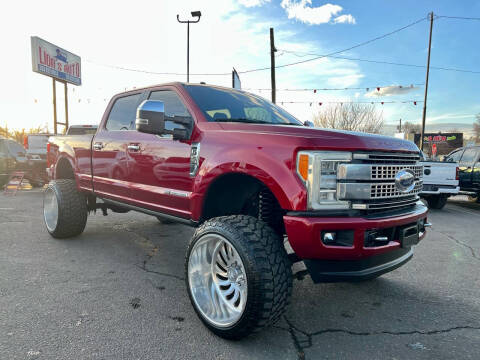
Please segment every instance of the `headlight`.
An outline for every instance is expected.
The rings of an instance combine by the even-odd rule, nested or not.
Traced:
[[[308,209],[316,210],[335,209],[350,209],[350,202],[337,200],[337,172],[338,164],[351,161],[352,157],[352,153],[348,152],[322,151],[300,151],[297,156],[297,172],[300,178],[306,185],[308,196],[307,205]]]

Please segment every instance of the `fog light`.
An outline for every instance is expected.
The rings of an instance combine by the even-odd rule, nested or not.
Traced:
[[[336,239],[336,233],[334,232],[328,232],[323,234],[323,243],[328,244],[335,243]]]

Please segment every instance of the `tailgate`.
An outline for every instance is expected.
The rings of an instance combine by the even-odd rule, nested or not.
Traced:
[[[458,180],[456,180],[456,174],[457,163],[443,162],[424,162],[420,163],[424,166],[423,184],[441,185],[445,185],[458,186]]]

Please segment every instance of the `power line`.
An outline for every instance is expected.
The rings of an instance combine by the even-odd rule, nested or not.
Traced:
[[[480,17],[469,17],[453,16],[437,15],[436,18],[443,18],[454,19],[469,20],[473,20],[480,21]]]
[[[143,73],[155,75],[168,75],[183,76],[187,74],[185,73],[167,72],[158,72],[146,70],[131,68],[124,67],[120,66],[98,63],[87,59],[86,61],[95,65],[107,67],[116,69],[121,70],[133,72]],[[230,75],[231,77],[231,72],[227,72],[229,73],[190,73],[190,75],[203,76],[221,76]]]
[[[321,58],[328,57],[357,48],[387,37],[404,30],[426,20],[426,17],[423,17],[409,24],[385,34],[376,37],[349,47],[345,49],[340,50],[324,55],[319,55],[313,58],[295,62],[286,64],[278,65],[274,68],[282,68],[296,65],[317,60]],[[98,65],[117,69],[127,71],[143,73],[157,75],[169,75],[182,76],[187,74],[182,73],[168,72],[159,72],[137,69],[123,67],[119,66],[103,64],[87,60],[88,62]],[[191,74],[189,75],[204,76],[222,76],[231,75],[231,71],[227,73],[199,73]],[[238,74],[242,74],[266,70],[270,70],[270,67],[263,67],[242,71],[238,71]]]
[[[275,66],[276,69],[300,64],[317,60],[326,57],[338,54],[344,52],[349,51],[354,49],[384,38],[392,35],[415,25],[426,20],[428,18],[423,17],[407,25],[397,29],[385,34],[378,36],[374,38],[352,46],[348,48],[340,50],[324,55],[319,55],[313,58],[286,64],[280,65]],[[248,73],[257,71],[268,70],[271,68],[269,67],[263,67],[265,68],[260,68],[242,71],[238,73]]]
[[[373,63],[381,64],[385,64],[399,66],[411,67],[422,68],[426,68],[426,65],[410,64],[406,63],[390,62],[378,60],[365,59],[340,56],[323,55],[325,57],[340,59],[352,61],[357,61]],[[462,72],[467,73],[480,74],[480,71],[471,70],[445,67],[434,66],[430,66],[431,69],[449,71]],[[296,56],[320,56],[322,55],[312,53],[306,53],[294,51],[283,49],[278,49],[278,51],[295,55]],[[297,55],[302,54],[304,55]]]

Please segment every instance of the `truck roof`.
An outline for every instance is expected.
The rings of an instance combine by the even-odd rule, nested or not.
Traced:
[[[187,85],[202,86],[215,88],[227,90],[244,91],[244,90],[239,89],[235,89],[228,87],[218,85],[202,83],[194,83],[180,82],[176,81],[178,82],[172,82],[156,84],[138,88],[119,93],[121,94],[126,93],[132,93],[136,92],[150,89],[155,88],[162,86],[179,86],[179,85],[183,86]]]

